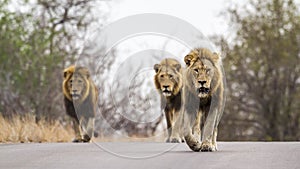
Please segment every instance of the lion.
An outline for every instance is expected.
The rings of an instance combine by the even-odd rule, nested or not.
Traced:
[[[96,110],[96,105],[98,98],[98,90],[90,77],[90,73],[88,69],[84,67],[76,66],[70,66],[64,70],[64,79],[62,84],[64,99],[64,104],[66,109],[66,113],[72,118],[75,135],[73,142],[89,142],[93,136],[94,130],[94,122]]]
[[[156,73],[154,79],[155,86],[159,93],[161,97],[161,108],[164,109],[167,124],[168,132],[168,137],[166,142],[179,142],[183,141],[183,136],[180,135],[180,129],[181,125],[180,123],[179,116],[181,108],[181,104],[182,86],[183,85],[182,80],[182,68],[180,63],[175,59],[168,58],[163,60],[158,64],[154,64],[154,69]]]
[[[186,65],[186,69],[184,73],[183,98],[183,107],[182,111],[184,127],[184,137],[187,144],[193,151],[217,151],[217,130],[224,106],[224,88],[223,75],[221,67],[221,62],[219,54],[211,52],[211,51],[205,48],[196,48],[189,53],[183,58]]]

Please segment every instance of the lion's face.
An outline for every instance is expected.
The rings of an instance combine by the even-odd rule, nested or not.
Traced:
[[[218,54],[214,53],[212,53],[208,50],[204,49],[196,49],[191,52],[185,57],[185,61],[187,66],[187,71],[186,78],[188,82],[189,88],[200,98],[205,98],[211,95],[212,90],[216,89],[215,88],[215,84],[214,79],[218,79],[215,77],[217,73],[215,72],[216,70],[214,64],[217,64],[219,58]]]
[[[178,93],[182,87],[182,77],[180,73],[180,71],[181,67],[179,63],[177,63],[173,65],[161,64],[156,64],[154,67],[154,68],[156,72],[155,77],[155,83],[156,87],[164,97],[170,97],[178,94]]]
[[[177,78],[175,73],[170,71],[167,71],[166,69],[157,74],[157,79],[159,83],[158,89],[161,91],[164,96],[168,97],[172,95],[173,92],[174,94],[174,88],[178,81],[178,78]]]
[[[86,88],[86,86],[85,79],[81,76],[77,74],[73,74],[73,75],[68,82],[68,84],[67,84],[69,92],[73,100],[74,101],[79,100],[84,95]]]
[[[189,68],[188,73],[189,79],[191,79],[194,87],[198,96],[198,97],[203,98],[207,97],[209,94],[211,87],[211,83],[213,78],[214,72],[214,68],[212,64],[209,60],[203,59],[205,60],[199,60],[197,61]]]
[[[64,94],[69,100],[82,102],[82,101],[86,99],[86,98],[89,94],[89,86],[90,88],[89,81],[89,72],[87,68],[81,67],[77,67],[75,71],[75,67],[68,67],[64,72],[64,77],[63,88]]]

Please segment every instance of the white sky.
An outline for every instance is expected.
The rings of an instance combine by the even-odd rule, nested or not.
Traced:
[[[242,5],[250,1],[224,0],[210,0],[206,1],[202,0],[112,0],[112,7],[111,16],[109,20],[113,22],[121,18],[132,15],[146,13],[157,13],[171,15],[177,17],[186,21],[193,25],[202,32],[205,36],[218,35],[223,35],[227,38],[230,38],[230,27],[228,19],[229,19],[219,13],[226,10],[230,6],[235,4]],[[294,0],[294,1],[300,10],[300,0]]]
[[[133,15],[147,13],[154,13],[165,14],[173,16],[183,20],[189,23],[194,26],[207,37],[214,35],[223,35],[227,38],[229,38],[229,32],[228,34],[229,27],[227,18],[225,16],[221,16],[221,12],[225,10],[228,6],[228,5],[232,4],[232,0],[212,0],[203,2],[199,0],[113,0],[109,1],[110,6],[110,15],[108,19],[108,24],[113,23],[117,21],[122,18]],[[150,49],[162,49],[167,39],[160,37],[159,36],[160,40],[154,40],[153,37],[143,36],[144,37],[132,38],[125,40],[122,44],[118,45],[118,50],[124,54],[124,50],[128,50],[125,52],[130,55],[141,50]],[[173,51],[175,54],[175,56],[180,56],[185,53],[190,49],[178,48],[178,45],[169,45],[167,51]]]
[[[203,34],[207,36],[217,34],[226,34],[227,28],[228,28],[226,18],[219,15],[221,11],[223,11],[230,1],[222,0],[212,0],[208,1],[192,0],[118,0],[112,7],[112,11],[110,20],[115,21],[121,18],[132,15],[136,14],[147,13],[158,13],[170,15],[177,17],[186,21],[193,25],[200,30]]]

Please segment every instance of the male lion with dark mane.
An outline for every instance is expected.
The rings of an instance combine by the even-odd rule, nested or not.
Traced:
[[[161,61],[160,64],[155,64],[154,69],[156,73],[154,79],[155,85],[161,97],[161,106],[165,113],[168,131],[168,135],[167,142],[179,142],[183,141],[180,132],[181,125],[178,119],[180,113],[181,107],[182,80],[182,71],[181,64],[175,59],[168,58]]]
[[[221,62],[220,57],[217,53],[213,53],[209,50],[204,48],[196,48],[186,55],[184,59],[187,68],[184,74],[183,101],[183,110],[184,132],[184,137],[187,144],[193,151],[217,151],[217,129],[224,106],[224,89],[223,74],[221,68]]]
[[[70,66],[64,70],[64,79],[62,84],[64,97],[64,102],[67,114],[73,119],[73,125],[75,133],[75,138],[72,142],[89,142],[93,136],[94,128],[94,120],[96,111],[96,107],[98,96],[98,91],[95,85],[90,77],[90,73],[88,69],[84,67],[74,66]]]

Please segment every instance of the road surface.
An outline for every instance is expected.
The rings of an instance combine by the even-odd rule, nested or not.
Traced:
[[[103,143],[47,143],[5,144],[0,144],[0,169],[10,169],[14,168],[18,169],[37,168],[45,169],[60,168],[81,169],[88,168],[111,169],[158,169],[162,168],[177,169],[194,169],[192,168],[205,169],[300,169],[300,142],[219,142],[219,152],[192,152],[184,143],[178,144],[173,143],[137,142],[105,142]]]

